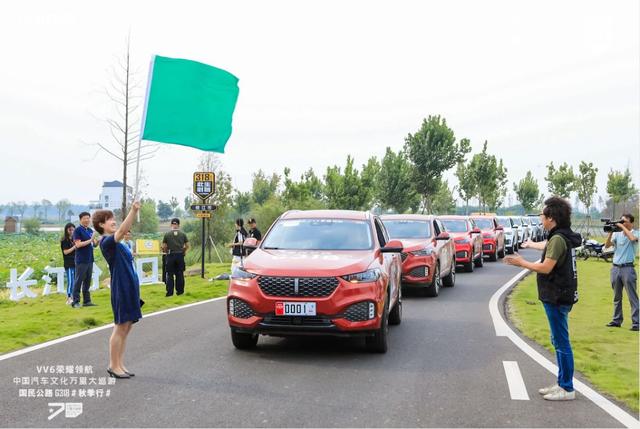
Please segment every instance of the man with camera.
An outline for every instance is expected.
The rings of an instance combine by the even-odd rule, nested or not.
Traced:
[[[630,302],[632,313],[632,331],[638,331],[639,327],[638,299],[637,290],[637,278],[634,264],[638,247],[638,231],[634,229],[634,216],[630,214],[623,214],[620,221],[616,222],[614,228],[605,228],[609,233],[604,247],[614,246],[613,266],[611,270],[611,281],[614,294],[614,312],[612,321],[607,324],[608,327],[620,327],[623,320],[622,302],[623,292],[623,287],[626,291]]]

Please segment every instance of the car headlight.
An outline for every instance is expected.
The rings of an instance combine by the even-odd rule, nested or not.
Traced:
[[[358,283],[373,282],[378,280],[381,275],[381,271],[378,269],[371,269],[363,272],[342,276],[343,279],[351,283]]]
[[[425,248],[423,249],[410,252],[408,252],[414,256],[429,256],[433,253],[433,249],[431,248]]]
[[[234,267],[231,274],[231,278],[234,279],[246,279],[244,280],[251,279],[257,277],[257,275],[244,270],[242,268],[238,267]]]

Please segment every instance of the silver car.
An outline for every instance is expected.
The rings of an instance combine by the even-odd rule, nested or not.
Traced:
[[[508,254],[511,254],[518,250],[518,227],[514,223],[513,218],[506,216],[497,216],[496,218],[499,225],[503,227],[504,231],[504,246]]]
[[[527,230],[523,227],[521,218],[516,216],[512,216],[510,217],[513,222],[514,226],[517,227],[517,232],[518,240],[517,238],[518,246],[518,247],[525,241],[526,237],[525,238],[526,231]]]

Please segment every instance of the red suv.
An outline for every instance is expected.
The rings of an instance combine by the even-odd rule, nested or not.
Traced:
[[[470,218],[466,216],[457,216],[451,215],[449,216],[441,216],[437,217],[443,222],[445,228],[453,237],[455,245],[456,257],[456,263],[464,266],[466,272],[474,272],[474,267],[482,267],[484,262],[483,259],[483,241],[480,229],[478,229]]]
[[[402,242],[390,240],[386,230],[379,218],[367,212],[324,210],[286,212],[276,220],[257,248],[255,239],[247,239],[244,246],[256,248],[243,262],[242,266],[232,272],[227,300],[227,309],[232,341],[235,347],[242,349],[254,347],[257,343],[259,334],[278,336],[307,335],[363,336],[370,351],[385,353],[387,349],[388,324],[400,324],[402,312],[400,280],[401,268],[400,256]]]
[[[471,217],[477,227],[481,229],[483,240],[483,253],[486,257],[488,254],[490,261],[497,261],[498,258],[503,258],[505,255],[505,248],[504,231],[503,227],[498,224],[497,219],[493,216],[483,216],[479,215]]]
[[[402,280],[403,286],[420,288],[426,296],[438,296],[441,286],[453,287],[455,283],[455,251],[453,242],[440,221],[431,216],[419,215],[385,215],[381,218],[391,238],[400,240],[404,249],[401,254],[402,260]]]

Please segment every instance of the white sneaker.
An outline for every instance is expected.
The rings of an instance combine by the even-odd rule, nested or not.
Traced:
[[[69,297],[68,296],[66,303],[66,305],[71,305],[73,301],[73,298]]]
[[[542,395],[546,395],[553,392],[558,389],[560,389],[560,387],[556,382],[556,384],[539,389],[538,392]]]
[[[575,391],[568,392],[562,388],[559,389],[554,391],[550,393],[543,396],[544,400],[554,401],[575,400]]]

